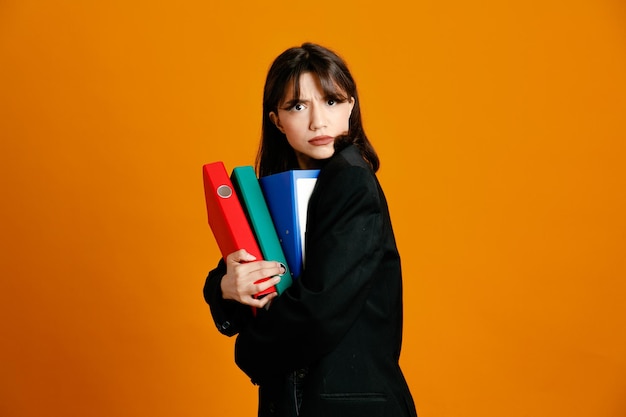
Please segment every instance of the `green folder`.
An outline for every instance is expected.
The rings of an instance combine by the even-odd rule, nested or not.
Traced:
[[[286,272],[282,275],[281,280],[276,286],[277,291],[279,295],[283,293],[285,289],[292,285],[292,275],[290,271],[265,199],[254,170],[252,166],[242,166],[234,168],[231,177],[231,181],[253,230],[260,249],[265,260],[277,261],[284,265]]]

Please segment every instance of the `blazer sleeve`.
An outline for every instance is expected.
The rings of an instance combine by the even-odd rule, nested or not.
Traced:
[[[221,281],[226,272],[226,266],[224,260],[221,258],[216,268],[209,272],[204,285],[203,292],[205,300],[209,305],[214,322],[218,330],[223,334],[228,336],[232,336],[240,332],[240,331],[252,317],[251,308],[232,300],[226,300],[222,298]]]
[[[335,347],[361,313],[378,266],[382,258],[381,240],[383,223],[381,201],[375,176],[367,167],[349,165],[342,168],[334,175],[324,177],[320,174],[318,185],[310,201],[307,226],[305,267],[302,276],[273,303],[269,310],[263,312],[239,333],[235,347],[235,358],[239,367],[257,383],[280,374],[305,367]]]

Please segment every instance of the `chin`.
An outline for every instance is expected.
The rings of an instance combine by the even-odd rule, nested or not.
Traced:
[[[301,159],[299,164],[302,169],[319,169],[321,162],[328,159],[334,155],[334,148],[327,150],[318,150],[305,155],[305,157]]]
[[[324,160],[329,158],[333,156],[335,152],[334,147],[329,148],[331,149],[324,149],[323,151],[317,152],[314,159],[320,160]]]

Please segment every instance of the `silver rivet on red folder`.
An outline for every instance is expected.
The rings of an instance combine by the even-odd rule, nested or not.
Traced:
[[[222,185],[217,188],[217,193],[220,197],[224,198],[228,198],[232,196],[232,188],[226,185]]]

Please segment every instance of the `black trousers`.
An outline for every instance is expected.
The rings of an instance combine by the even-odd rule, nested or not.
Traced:
[[[279,381],[276,381],[270,384],[264,384],[259,387],[259,404],[258,417],[299,417],[302,398],[303,387],[307,373],[306,369],[302,369],[292,372]]]

